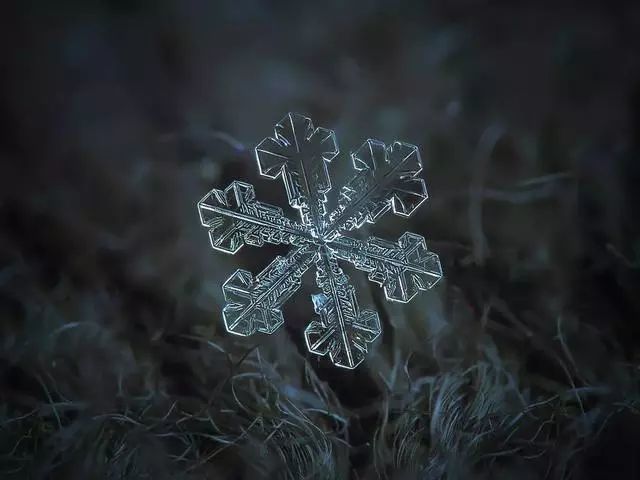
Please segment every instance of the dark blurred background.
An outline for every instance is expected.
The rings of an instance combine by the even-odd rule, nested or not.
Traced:
[[[640,328],[639,154],[640,140],[640,6],[637,2],[455,1],[411,2],[355,1],[291,2],[168,0],[5,1],[0,14],[0,478],[207,478],[640,479]],[[330,166],[334,186],[349,178],[348,154],[368,138],[419,145],[430,198],[408,221],[391,215],[360,233],[396,239],[406,230],[422,234],[441,259],[446,279],[407,305],[389,304],[365,274],[347,269],[362,303],[379,310],[384,332],[361,367],[350,373],[306,352],[302,331],[312,317],[313,274],[285,309],[286,326],[273,336],[229,337],[222,323],[222,282],[239,266],[257,273],[284,249],[245,247],[234,257],[212,251],[194,205],[208,191],[239,179],[254,184],[260,200],[286,206],[282,184],[259,178],[252,150],[288,111],[309,115],[316,125],[335,130],[342,153]]]

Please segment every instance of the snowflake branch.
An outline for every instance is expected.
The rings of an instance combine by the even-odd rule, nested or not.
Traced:
[[[383,286],[387,299],[404,303],[408,302],[421,290],[431,288],[442,278],[442,271],[438,256],[432,252],[428,251],[424,237],[406,231],[396,243],[376,237],[370,237],[366,242],[348,237],[341,237],[328,244],[335,258],[350,262],[358,269],[369,273],[368,279]]]
[[[316,247],[310,244],[292,250],[284,257],[277,256],[254,280],[251,272],[239,269],[223,284],[223,291],[227,304],[222,311],[226,327],[229,332],[243,336],[247,336],[258,331],[269,334],[274,332],[283,322],[281,308],[288,299],[298,290],[301,284],[301,278],[312,264],[316,253]]]
[[[337,208],[329,215],[330,229],[324,234],[328,238],[334,238],[341,231],[348,231],[361,227],[365,222],[374,223],[389,210],[399,215],[408,216],[428,197],[424,181],[416,176],[422,171],[422,163],[416,146],[399,142],[395,142],[387,148],[384,143],[369,139],[351,156],[356,174],[349,183],[341,189]]]
[[[265,242],[276,244],[299,244],[304,240],[314,239],[305,227],[286,218],[280,208],[264,203],[256,201],[254,189],[250,184],[234,181],[223,191],[214,189],[205,196],[198,204],[202,226],[208,227],[212,248],[228,253],[234,254],[245,244],[260,246]]]
[[[313,296],[315,310],[320,316],[320,320],[311,322],[305,331],[305,337],[309,351],[319,355],[329,355],[334,364],[341,367],[352,369],[359,365],[364,359],[367,351],[367,344],[373,342],[380,333],[380,322],[376,312],[368,310],[360,311],[355,295],[354,287],[349,284],[349,280],[333,257],[327,246],[320,248],[316,263],[316,281],[322,292]]]
[[[282,177],[291,206],[299,210],[303,224],[311,227],[312,232],[316,235],[324,229],[326,210],[326,193],[332,188],[326,165],[339,153],[334,132],[323,128],[314,128],[312,121],[308,117],[290,113],[275,125],[275,136],[266,138],[255,148],[261,175],[273,179]]]

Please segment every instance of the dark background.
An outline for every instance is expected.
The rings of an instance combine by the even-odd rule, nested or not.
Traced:
[[[0,10],[0,472],[1,478],[519,478],[640,478],[639,270],[640,10],[636,2],[445,1],[421,2],[104,1],[4,2]],[[194,205],[211,188],[225,188],[234,178],[255,184],[260,200],[286,206],[282,183],[259,179],[252,149],[289,110],[311,116],[317,125],[335,130],[342,153],[330,166],[334,186],[349,178],[348,153],[368,138],[405,141],[420,146],[430,198],[408,221],[391,215],[361,233],[395,239],[406,230],[422,234],[441,259],[446,279],[405,306],[385,302],[378,286],[367,283],[365,274],[348,269],[362,304],[379,310],[384,331],[362,366],[350,373],[306,352],[302,331],[312,317],[313,274],[285,309],[286,327],[269,337],[233,338],[223,330],[221,283],[239,266],[257,273],[284,249],[245,247],[234,257],[212,251]]]

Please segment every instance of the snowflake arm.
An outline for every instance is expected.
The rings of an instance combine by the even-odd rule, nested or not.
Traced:
[[[314,235],[320,234],[325,227],[326,219],[326,193],[332,188],[326,165],[339,153],[334,132],[320,127],[315,129],[310,118],[290,113],[275,125],[275,135],[264,139],[255,149],[261,175],[273,179],[282,176],[290,205],[299,210],[303,224],[309,226]]]
[[[327,237],[334,238],[341,231],[347,231],[359,228],[366,222],[374,223],[389,210],[399,215],[408,216],[428,197],[424,180],[416,176],[422,171],[422,163],[417,147],[405,143],[395,142],[387,148],[383,142],[369,139],[351,155],[356,174],[340,191],[338,205],[329,216],[331,227],[327,233]]]
[[[280,208],[264,203],[255,200],[255,194],[253,186],[243,182],[233,181],[225,191],[214,189],[203,197],[198,204],[198,208],[202,225],[208,228],[211,244],[214,249],[227,253],[235,254],[244,244],[260,246],[265,242],[276,244],[295,244],[312,237],[304,227],[290,220],[284,216]]]
[[[239,269],[227,280],[223,286],[224,297],[227,303],[223,310],[223,316],[226,328],[231,333],[243,336],[248,336],[258,331],[264,333],[271,334],[283,324],[282,305],[299,289],[303,275],[313,263],[316,250],[313,245],[308,244],[291,250],[285,257],[278,256],[254,279],[250,271]]]
[[[322,293],[312,296],[316,313],[320,316],[319,320],[312,321],[305,331],[305,339],[310,352],[320,355],[328,354],[335,365],[350,369],[356,368],[364,359],[367,351],[367,345],[375,340],[381,332],[379,319],[376,312],[368,310],[360,311],[353,286],[349,284],[349,280],[327,248],[323,247],[316,258],[316,281]]]
[[[419,291],[431,288],[442,278],[442,271],[438,256],[432,252],[428,251],[425,240],[422,236],[409,232],[405,232],[396,243],[372,236],[366,242],[348,237],[340,237],[327,245],[336,258],[352,263],[357,269],[367,272],[369,280],[379,284],[384,288],[385,295],[388,300],[406,303],[415,297]]]

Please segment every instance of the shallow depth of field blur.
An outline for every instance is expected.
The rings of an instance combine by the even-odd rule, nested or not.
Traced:
[[[59,2],[27,1],[2,7],[0,73],[0,478],[301,479],[640,479],[640,192],[640,9],[637,3],[454,0],[429,2],[322,2],[69,0]],[[446,278],[407,305],[389,303],[365,274],[346,267],[362,304],[379,311],[384,331],[359,369],[347,372],[306,351],[303,330],[314,315],[310,295],[315,292],[312,271],[284,311],[286,325],[274,335],[239,338],[224,332],[221,283],[238,267],[259,273],[283,247],[245,247],[234,257],[212,251],[194,205],[211,188],[225,188],[234,178],[254,184],[259,199],[288,208],[282,182],[260,179],[252,149],[289,110],[310,116],[316,125],[334,129],[342,152],[329,167],[334,187],[349,178],[349,153],[368,138],[412,143],[420,147],[430,199],[408,220],[390,214],[359,233],[397,239],[405,230],[422,234],[441,260]]]

